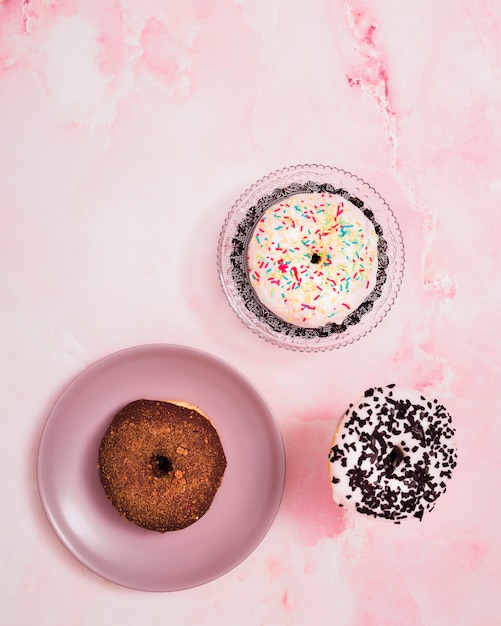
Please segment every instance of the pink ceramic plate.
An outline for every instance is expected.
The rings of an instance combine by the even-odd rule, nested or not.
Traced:
[[[156,344],[131,348],[111,355],[89,367],[66,388],[49,415],[40,443],[38,462],[38,478],[41,501],[54,531],[71,553],[90,570],[115,583],[140,590],[171,591],[193,587],[208,582],[227,572],[243,560],[256,548],[271,526],[281,501],[285,477],[285,454],[280,432],[269,406],[251,383],[230,365],[212,355],[184,346]],[[227,458],[227,468],[221,485],[210,509],[198,522],[183,530],[162,534],[144,529],[122,518],[107,500],[98,477],[97,462],[99,443],[112,417],[123,405],[137,398],[185,400],[200,407],[211,419],[218,430]]]

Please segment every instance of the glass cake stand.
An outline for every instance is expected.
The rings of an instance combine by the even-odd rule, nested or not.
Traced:
[[[217,257],[217,267],[221,284],[230,305],[242,322],[253,332],[263,339],[283,348],[304,351],[323,351],[348,345],[366,335],[387,315],[399,291],[404,271],[404,246],[401,231],[396,218],[386,202],[373,187],[353,174],[330,166],[316,165],[298,165],[276,171],[256,182],[241,195],[230,210],[220,234]],[[255,226],[265,211],[273,204],[292,195],[302,193],[323,192],[339,194],[359,208],[374,225],[378,238],[378,267],[376,284],[363,303],[340,324],[331,323],[317,328],[304,328],[288,323],[277,316],[261,303],[254,291],[249,278],[247,263],[247,247],[252,236]]]

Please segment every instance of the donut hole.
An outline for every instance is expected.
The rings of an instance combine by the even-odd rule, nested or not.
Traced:
[[[398,467],[404,458],[404,453],[402,449],[398,446],[394,445],[389,455],[388,454],[387,464],[390,470],[392,471]]]
[[[162,454],[157,454],[152,458],[153,473],[157,476],[165,476],[173,471],[173,466],[172,462],[170,458]]]
[[[314,252],[311,257],[310,262],[314,264],[316,264],[320,263],[321,259],[321,257],[318,253]]]

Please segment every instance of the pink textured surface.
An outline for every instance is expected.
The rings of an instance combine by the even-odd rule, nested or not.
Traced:
[[[501,606],[498,590],[501,561],[499,481],[501,466],[499,295],[501,163],[501,9],[497,0],[472,3],[348,0],[302,2],[233,0],[175,2],[111,0],[76,2],[0,2],[0,242],[3,344],[2,477],[1,624],[87,624],[173,622],[180,624],[297,625],[331,623],[357,626],[498,624]],[[284,498],[274,525],[258,548],[238,567],[215,581],[188,591],[156,594],[128,590],[96,576],[69,554],[49,526],[38,498],[35,457],[47,413],[68,382],[96,359],[128,346],[164,342],[195,346],[225,360],[246,375],[266,398],[282,430],[288,462]],[[351,171],[371,184],[386,199],[401,225],[406,247],[406,274],[393,310],[372,333],[353,345],[323,354],[292,353],[265,343],[247,330],[227,305],[216,275],[216,249],[220,228],[233,202],[250,184],[273,170],[299,163],[325,163]],[[330,500],[326,456],[335,426],[344,409],[367,387],[391,382],[418,388],[440,399],[454,417],[460,461],[448,490],[425,521],[396,526],[350,517]]]

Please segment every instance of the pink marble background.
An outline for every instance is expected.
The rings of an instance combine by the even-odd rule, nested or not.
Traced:
[[[4,0],[0,2],[0,247],[2,348],[2,418],[1,624],[99,625],[148,623],[271,625],[330,624],[368,626],[500,624],[501,553],[500,357],[501,59],[501,6],[499,2],[334,0],[314,1],[187,0],[183,2],[112,0]],[[38,499],[35,459],[44,421],[56,397],[74,376],[97,359],[124,347],[153,342],[180,343],[204,349],[230,362],[251,379],[269,402],[282,429],[288,460],[285,497],[273,527],[255,552],[232,572],[201,587],[182,592],[153,594],[121,588],[88,571],[64,549],[48,524]],[[323,163],[350,170],[373,185],[387,200],[400,222],[406,245],[406,274],[399,297],[389,315],[371,334],[349,347],[321,354],[292,353],[270,345],[251,334],[228,307],[216,276],[216,242],[226,214],[243,189],[273,170],[299,163]],[[433,512],[422,521],[395,526],[352,517],[332,503],[325,459],[335,426],[346,406],[370,386],[393,382],[415,387],[442,400],[454,417],[460,456],[454,479]]]

